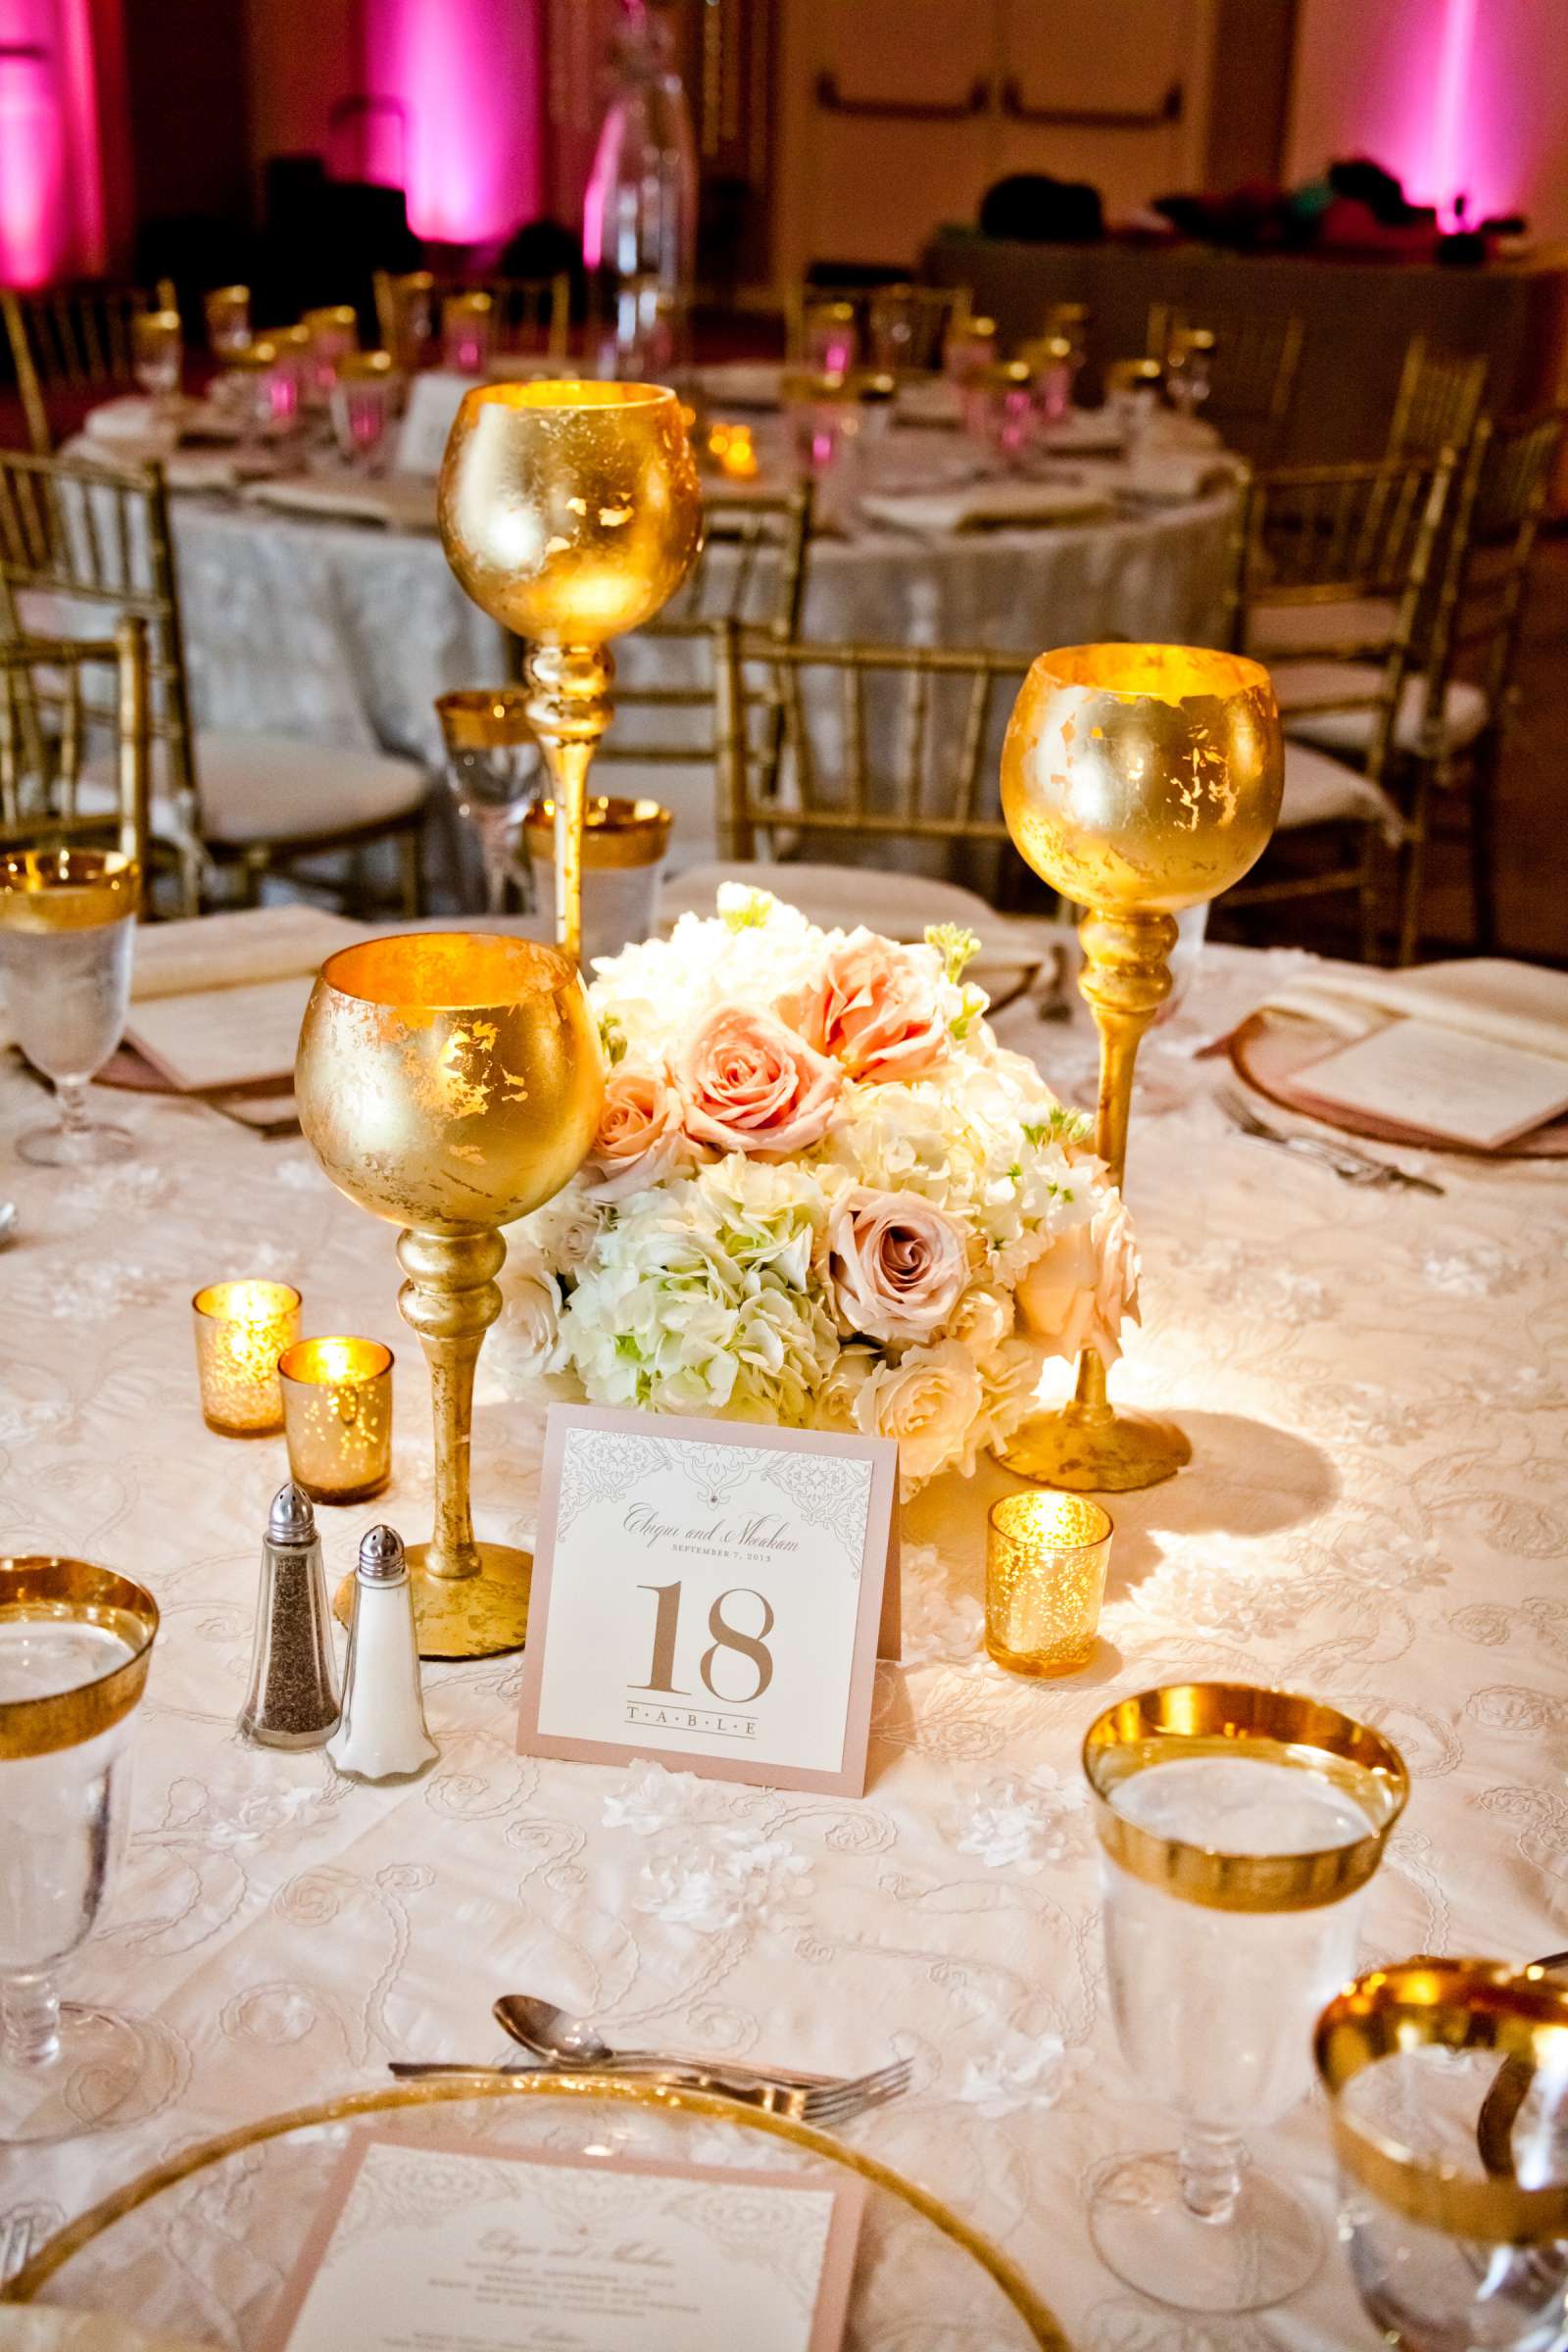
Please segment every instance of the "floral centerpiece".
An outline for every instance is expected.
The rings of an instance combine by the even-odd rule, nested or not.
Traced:
[[[963,979],[978,945],[970,934],[934,926],[921,946],[901,946],[864,930],[824,932],[770,895],[726,885],[713,917],[682,916],[669,941],[652,941],[597,962],[590,993],[612,1068],[593,1152],[570,1187],[508,1232],[507,1305],[494,1360],[503,1378],[567,1371],[595,1403],[863,1432],[897,1439],[906,1492],[1007,1437],[1032,1407],[1044,1360],[1091,1346],[1114,1361],[1123,1315],[1136,1315],[1136,1250],[1123,1205],[1084,1143],[1089,1122],[1057,1100],[1031,1061],[995,1042],[983,993]]]

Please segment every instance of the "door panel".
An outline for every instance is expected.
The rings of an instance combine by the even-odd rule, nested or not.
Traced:
[[[1205,0],[998,0],[1001,27],[998,172],[1039,172],[1094,183],[1102,192],[1107,220],[1114,220],[1160,194],[1200,183],[1207,95],[1209,13]],[[1127,118],[1084,122],[1030,120],[1039,115]],[[1179,114],[1167,115],[1167,98],[1180,91]]]

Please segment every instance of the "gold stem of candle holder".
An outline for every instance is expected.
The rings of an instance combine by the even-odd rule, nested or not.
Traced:
[[[419,1654],[426,1658],[468,1658],[502,1653],[523,1645],[527,1623],[532,1555],[515,1548],[474,1540],[469,1480],[474,1374],[484,1334],[502,1313],[502,1295],[494,1278],[506,1259],[506,1243],[495,1230],[457,1237],[408,1229],[400,1234],[396,1250],[407,1279],[398,1295],[401,1314],[419,1339],[431,1375],[436,1520],[430,1542],[408,1547]],[[342,1583],[333,1605],[341,1622],[350,1621],[354,1579]]]
[[[1174,916],[1158,911],[1133,910],[1122,912],[1091,911],[1080,928],[1086,958],[1079,985],[1094,1016],[1102,1047],[1095,1148],[1118,1191],[1123,1182],[1134,1069],[1139,1043],[1172,988],[1168,957],[1178,936]],[[1114,1411],[1107,1400],[1105,1367],[1097,1351],[1085,1349],[1079,1357],[1074,1396],[1063,1406],[1023,1423],[998,1456],[1016,1475],[1071,1491],[1131,1491],[1160,1482],[1191,1461],[1191,1444],[1176,1426],[1139,1413]]]
[[[532,645],[528,647],[523,665],[528,694],[523,711],[538,740],[551,780],[555,823],[556,939],[564,953],[580,962],[582,849],[587,777],[594,752],[612,717],[612,658],[603,645]]]

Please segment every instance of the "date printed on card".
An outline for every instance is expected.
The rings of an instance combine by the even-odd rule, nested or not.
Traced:
[[[607,1762],[644,1754],[719,1777],[859,1793],[863,1784],[871,1684],[890,1573],[897,1575],[897,1450],[886,1441],[769,1429],[566,1405],[550,1411],[518,1738],[524,1751]]]

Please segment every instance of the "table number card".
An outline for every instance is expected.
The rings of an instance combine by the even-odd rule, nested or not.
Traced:
[[[522,1672],[518,1747],[527,1752],[601,1763],[644,1755],[713,1777],[837,1793],[862,1794],[877,1646],[897,1654],[897,1448],[890,1441],[560,1405],[549,1412],[528,1634]]]
[[[799,2176],[531,2151],[527,2154],[404,2139],[363,2130],[352,2136],[264,2341],[267,2352],[513,2352],[519,2344],[572,2346],[575,2352],[690,2352],[696,2346],[746,2345],[749,2352],[835,2352],[843,2339],[864,2187],[858,2180],[832,2183]]]

